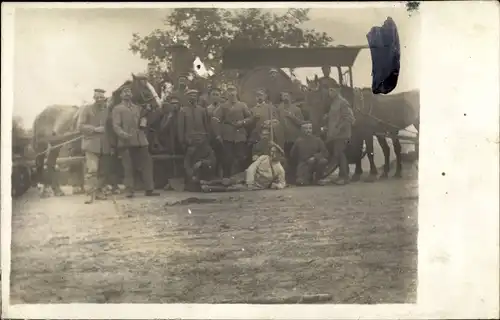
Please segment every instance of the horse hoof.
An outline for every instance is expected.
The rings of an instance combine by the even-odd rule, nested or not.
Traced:
[[[399,179],[403,177],[401,172],[396,172],[393,177],[394,178]]]
[[[375,175],[369,175],[364,181],[368,183],[371,183],[376,181],[377,180],[377,176]]]
[[[388,179],[388,173],[384,173],[380,175],[379,179]]]
[[[352,182],[357,182],[361,180],[361,174],[356,174],[352,176],[351,181]]]

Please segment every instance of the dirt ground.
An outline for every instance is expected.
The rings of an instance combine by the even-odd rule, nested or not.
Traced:
[[[416,301],[417,275],[417,181],[415,175],[409,178],[368,183],[359,182],[343,187],[336,186],[293,188],[277,191],[207,194],[163,192],[162,197],[151,199],[140,196],[133,200],[118,197],[116,206],[110,201],[84,206],[82,196],[40,199],[34,190],[13,204],[12,243],[11,303],[229,303],[277,303],[304,296],[321,294],[326,303],[411,303]],[[169,204],[189,197],[212,199],[210,203]]]

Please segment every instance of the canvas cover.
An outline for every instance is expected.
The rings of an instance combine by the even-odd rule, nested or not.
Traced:
[[[223,69],[251,69],[264,66],[282,68],[312,67],[331,66],[352,66],[361,49],[368,48],[365,46],[340,46],[336,47],[308,48],[227,48],[223,54]]]

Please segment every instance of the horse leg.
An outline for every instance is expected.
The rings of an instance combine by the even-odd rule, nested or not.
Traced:
[[[375,164],[374,159],[374,148],[373,137],[371,134],[367,134],[365,138],[367,156],[369,160],[370,170],[370,174],[368,178],[367,177],[366,182],[373,182],[377,179],[378,171]]]
[[[362,165],[363,151],[363,144],[364,140],[362,139],[357,139],[353,145],[353,146],[358,154],[356,158],[355,165],[355,171],[351,179],[352,182],[356,182],[360,180],[363,173]]]
[[[48,155],[47,158],[47,176],[54,193],[55,196],[64,196],[64,194],[60,187],[58,177],[55,170],[56,162],[60,152],[61,148],[62,147],[58,147],[50,150]]]
[[[396,171],[394,175],[395,178],[401,178],[402,176],[402,147],[399,138],[397,137],[397,133],[391,135],[391,139],[393,143],[395,155],[396,157],[396,162],[397,166],[396,167]]]
[[[384,167],[383,172],[380,177],[381,178],[383,179],[388,178],[388,174],[390,170],[390,148],[385,137],[386,136],[376,135],[377,139],[382,149],[384,156]]]
[[[45,167],[45,153],[42,152],[46,149],[40,144],[36,146],[35,151],[37,154],[35,159],[36,175],[36,179],[33,181],[40,185],[41,185],[41,189],[39,190],[41,198],[42,197],[46,197],[49,195],[47,189],[47,184],[48,180],[47,178],[47,174],[44,167]]]

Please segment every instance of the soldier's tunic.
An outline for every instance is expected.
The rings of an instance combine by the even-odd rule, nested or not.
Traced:
[[[259,140],[262,129],[265,122],[271,120],[280,120],[278,110],[275,106],[268,102],[264,102],[256,105],[251,109],[254,125],[251,131],[250,136],[250,140],[255,143]],[[284,146],[284,134],[282,126],[276,126],[273,135],[275,141],[282,149]]]
[[[313,135],[302,135],[297,139],[290,152],[291,156],[297,164],[296,178],[297,184],[302,185],[311,183],[314,174],[316,179],[320,179],[327,164],[328,152],[324,143],[321,138]]]
[[[231,103],[230,101],[226,101],[216,110],[214,116],[219,122],[220,137],[223,141],[224,155],[223,173],[224,177],[230,177],[233,173],[233,166],[235,167],[235,171],[239,172],[244,170],[245,166],[244,162],[248,155],[247,148],[247,133],[245,128],[245,124],[251,121],[252,116],[250,111],[244,102],[238,101]],[[237,125],[239,121],[242,125]]]
[[[122,163],[124,171],[124,184],[129,190],[133,190],[135,186],[134,181],[134,171],[137,167],[140,171],[146,191],[154,190],[153,169],[153,163],[148,148],[149,143],[144,132],[140,127],[140,120],[143,115],[140,107],[130,102],[123,101],[123,102],[115,106],[112,111],[112,123],[114,131],[119,139],[117,145],[118,151],[122,159]]]
[[[220,104],[211,104],[206,108],[208,120],[210,125],[210,143],[213,150],[216,158],[215,171],[218,175],[222,167],[224,159],[224,149],[222,145],[222,141],[216,139],[221,136],[220,125],[217,118],[215,117],[216,111],[220,106]]]
[[[111,137],[109,132],[98,133],[94,130],[99,127],[104,128],[109,115],[109,111],[104,102],[102,105],[96,104],[89,105],[84,107],[79,116],[78,123],[78,129],[84,136],[82,143],[82,149],[85,154],[85,181],[84,185],[87,192],[93,192],[101,190],[109,175],[111,170]]]
[[[289,159],[291,149],[296,140],[301,134],[301,126],[304,120],[302,112],[300,108],[294,104],[287,104],[281,103],[278,107],[278,111],[280,122],[284,129],[284,149],[286,158]]]
[[[190,105],[181,107],[178,117],[178,126],[177,124],[179,142],[187,148],[188,146],[192,145],[194,137],[198,135],[204,135],[208,138],[210,130],[207,114],[205,109],[198,105]]]

